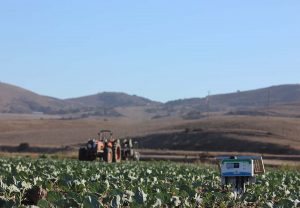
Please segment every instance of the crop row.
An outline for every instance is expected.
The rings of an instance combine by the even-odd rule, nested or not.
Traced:
[[[40,207],[161,207],[296,207],[300,205],[300,173],[296,171],[271,171],[258,178],[258,183],[247,187],[247,193],[236,200],[230,191],[230,187],[221,187],[218,170],[212,167],[197,165],[189,165],[161,162],[138,162],[115,164],[107,164],[96,162],[81,162],[73,160],[61,160],[39,159],[35,160],[22,158],[20,159],[0,159],[0,207],[6,207],[36,205]]]

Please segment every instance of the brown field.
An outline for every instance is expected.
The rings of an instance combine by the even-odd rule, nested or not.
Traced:
[[[270,117],[262,116],[264,117],[252,116],[224,116],[222,117],[214,117],[207,120],[196,121],[186,124],[175,126],[174,129],[188,128],[191,130],[210,131],[228,134],[232,137],[238,139],[249,141],[265,142],[274,144],[283,145],[287,145],[299,150],[300,148],[300,119],[296,118],[278,117]]]
[[[20,116],[0,116],[0,146],[16,146],[27,141],[31,146],[54,147],[71,146],[86,142],[88,138],[95,138],[99,129],[112,129],[117,137],[134,137],[140,140],[141,148],[163,149],[195,151],[205,151],[209,152],[213,151],[228,152],[247,152],[289,155],[299,155],[300,147],[300,119],[294,118],[272,117],[244,116],[213,116],[208,119],[206,118],[199,120],[184,120],[177,118],[154,119],[154,120],[147,119],[113,118],[95,118],[72,120],[64,120],[53,117],[45,118]]]
[[[71,145],[81,143],[87,141],[88,138],[95,138],[100,129],[109,129],[113,131],[116,137],[130,137],[139,135],[143,135],[156,132],[162,129],[169,129],[174,125],[178,125],[186,122],[179,119],[172,119],[155,121],[149,120],[148,121],[142,120],[135,120],[124,118],[110,118],[69,120],[53,119],[39,119],[27,117],[18,118],[16,117],[11,118],[3,117],[0,120],[0,145],[17,145],[21,143],[26,142],[34,146],[54,146]]]

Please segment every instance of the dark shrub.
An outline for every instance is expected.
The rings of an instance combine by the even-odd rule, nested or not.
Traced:
[[[20,143],[17,149],[17,151],[22,152],[28,150],[30,146],[29,143]]]

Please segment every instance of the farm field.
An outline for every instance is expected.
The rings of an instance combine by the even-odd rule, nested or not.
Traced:
[[[20,207],[28,205],[37,205],[41,207],[162,207],[285,207],[299,207],[300,185],[300,172],[293,170],[270,170],[263,176],[259,177],[257,185],[247,187],[247,193],[235,200],[227,186],[224,190],[220,185],[220,178],[217,168],[213,166],[193,165],[165,162],[126,162],[119,164],[105,164],[98,162],[81,162],[74,160],[60,160],[17,158],[0,158],[0,207]]]
[[[148,134],[171,128],[170,126],[182,124],[187,122],[180,119],[168,119],[166,120],[162,119],[158,121],[140,120],[141,119],[134,120],[123,118],[101,118],[70,120],[42,118],[43,119],[28,117],[0,117],[0,139],[1,145],[9,145],[13,146],[18,145],[23,142],[26,142],[33,146],[42,146],[57,147],[76,144],[86,142],[88,138],[95,138],[100,129],[111,129],[116,137],[130,137]]]
[[[12,118],[4,117],[0,118],[0,137],[1,145],[7,145],[16,146],[23,142],[26,142],[33,146],[54,146],[58,147],[86,142],[88,138],[96,137],[97,132],[101,129],[108,129],[112,130],[117,138],[134,137],[141,140],[141,144],[143,148],[161,149],[215,151],[213,147],[221,149],[214,144],[219,144],[226,145],[235,142],[234,149],[225,149],[222,151],[239,151],[245,146],[245,142],[248,142],[248,147],[253,149],[263,145],[270,153],[285,154],[291,149],[294,153],[300,149],[300,140],[298,136],[300,133],[300,120],[293,118],[237,116],[217,116],[209,119],[189,120],[184,120],[177,118],[172,118],[149,120],[138,119],[134,120],[125,118],[112,118],[106,119],[102,118],[70,120],[52,119]],[[204,143],[211,140],[211,144]],[[155,140],[164,141],[159,143]],[[265,153],[263,149],[261,153]]]
[[[300,140],[298,136],[300,133],[300,120],[296,118],[236,116],[214,116],[209,119],[189,120],[184,120],[177,118],[164,118],[152,120],[145,120],[138,117],[134,120],[126,118],[97,118],[66,120],[55,118],[41,118],[37,116],[33,117],[28,115],[21,117],[17,115],[13,116],[4,116],[0,117],[0,155],[10,155],[27,154],[23,151],[19,152],[18,147],[21,143],[27,143],[31,146],[26,152],[31,155],[48,154],[71,155],[72,158],[77,158],[79,146],[83,145],[88,139],[97,137],[97,132],[101,129],[108,129],[112,130],[117,138],[121,138],[132,137],[139,142],[140,151],[143,159],[147,160],[158,159],[180,161],[191,161],[198,160],[200,156],[204,154],[212,158],[217,155],[232,154],[264,155],[266,164],[273,165],[280,165],[284,164],[293,165],[299,165]]]

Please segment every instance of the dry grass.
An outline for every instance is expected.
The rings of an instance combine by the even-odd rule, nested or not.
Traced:
[[[244,141],[262,142],[285,146],[289,146],[300,151],[300,119],[292,118],[270,117],[230,116],[213,116],[209,119],[205,119],[192,121],[187,121],[176,118],[170,118],[150,120],[146,120],[127,118],[111,118],[105,119],[101,118],[97,119],[65,120],[51,119],[45,119],[17,118],[0,118],[0,145],[18,145],[21,143],[26,142],[33,146],[52,146],[58,147],[86,142],[87,139],[95,137],[99,129],[112,129],[117,137],[129,137],[133,136],[137,137],[158,132],[165,132],[182,131],[187,128],[191,130],[195,129],[204,132],[210,132],[229,135],[232,138]]]
[[[0,119],[0,141],[1,145],[17,145],[24,142],[28,142],[30,145],[47,146],[58,146],[74,144],[85,142],[89,138],[93,138],[97,136],[97,132],[101,129],[110,129],[115,132],[116,137],[124,137],[140,135],[144,135],[149,133],[153,133],[160,130],[162,128],[169,128],[176,123],[178,125],[184,122],[179,119],[174,119],[155,121],[150,120],[142,122],[124,118],[113,118],[105,119],[92,119],[70,120],[45,119],[41,120],[35,119]]]

